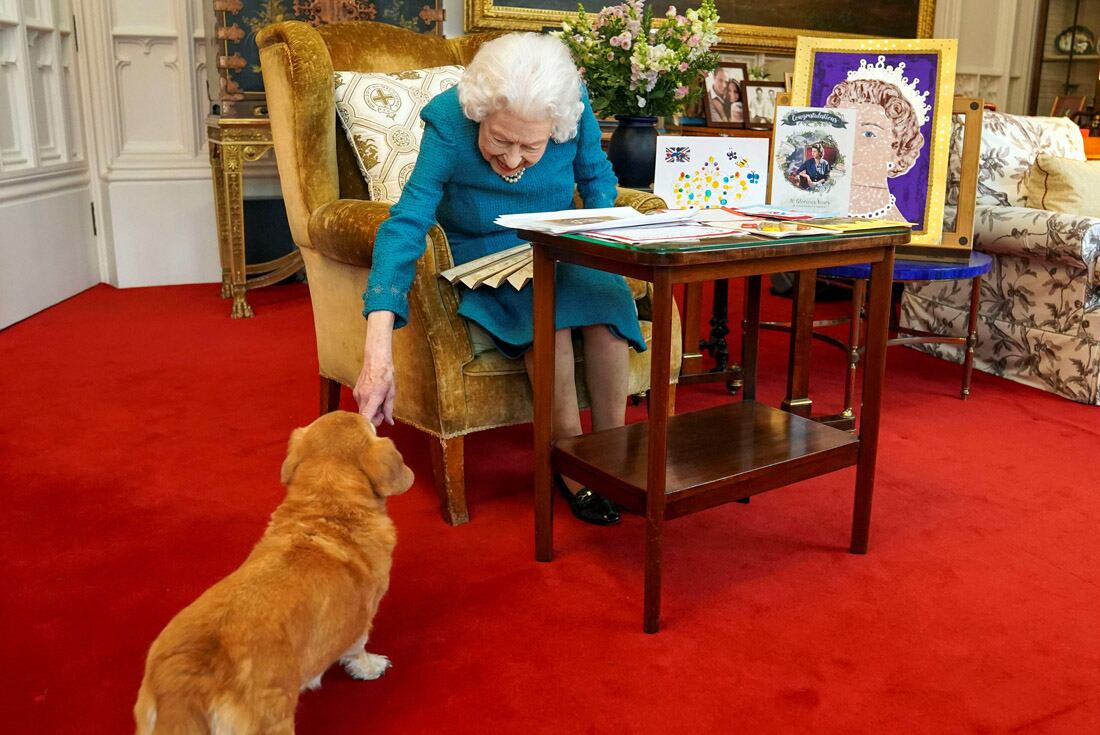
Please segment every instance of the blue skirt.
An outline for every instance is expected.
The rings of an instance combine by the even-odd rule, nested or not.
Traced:
[[[557,329],[604,325],[638,352],[646,351],[646,344],[639,325],[637,309],[630,288],[622,276],[571,264],[560,263],[557,267],[555,302],[555,324]],[[518,291],[506,283],[497,288],[461,289],[458,314],[482,327],[492,338],[498,349],[507,357],[518,358],[529,350],[533,343],[533,285],[529,283]]]

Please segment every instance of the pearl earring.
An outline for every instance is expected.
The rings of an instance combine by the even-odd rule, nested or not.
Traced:
[[[886,168],[889,170],[894,168],[894,161],[890,161],[886,163]]]

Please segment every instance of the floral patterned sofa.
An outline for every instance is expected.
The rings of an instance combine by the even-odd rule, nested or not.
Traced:
[[[981,370],[1088,404],[1100,404],[1100,219],[1027,208],[1025,176],[1039,153],[1085,160],[1082,136],[1069,119],[1023,117],[988,111],[984,116],[976,213],[974,247],[995,256],[991,272],[983,279],[974,363]],[[969,281],[908,283],[901,304],[901,325],[943,334],[964,335],[969,303]],[[961,127],[955,126],[948,184],[948,207],[957,203]],[[920,344],[917,348],[955,362],[962,362],[962,347]]]

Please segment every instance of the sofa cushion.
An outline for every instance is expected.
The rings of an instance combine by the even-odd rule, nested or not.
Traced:
[[[1039,153],[1081,161],[1085,160],[1083,139],[1076,125],[1067,118],[1039,117],[1026,117],[986,111],[983,120],[983,127],[977,205],[1027,207],[1026,175]]]
[[[1040,154],[1026,177],[1028,207],[1054,212],[1100,218],[1100,161],[1083,161]]]
[[[376,201],[396,202],[415,165],[419,150],[424,125],[420,118],[420,111],[437,94],[457,84],[465,67],[452,65],[394,73],[368,73],[345,71],[335,71],[335,102],[337,111],[362,173],[367,181],[371,199]]]

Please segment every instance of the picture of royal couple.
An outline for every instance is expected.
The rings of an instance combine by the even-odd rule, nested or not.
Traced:
[[[744,86],[748,105],[748,124],[753,127],[764,128],[770,128],[773,124],[778,96],[785,88],[785,84],[780,82],[750,81]]]
[[[727,62],[721,64],[712,72],[705,76],[706,105],[705,110],[707,125],[714,127],[744,127],[746,121],[743,84],[747,79],[747,65]]]

